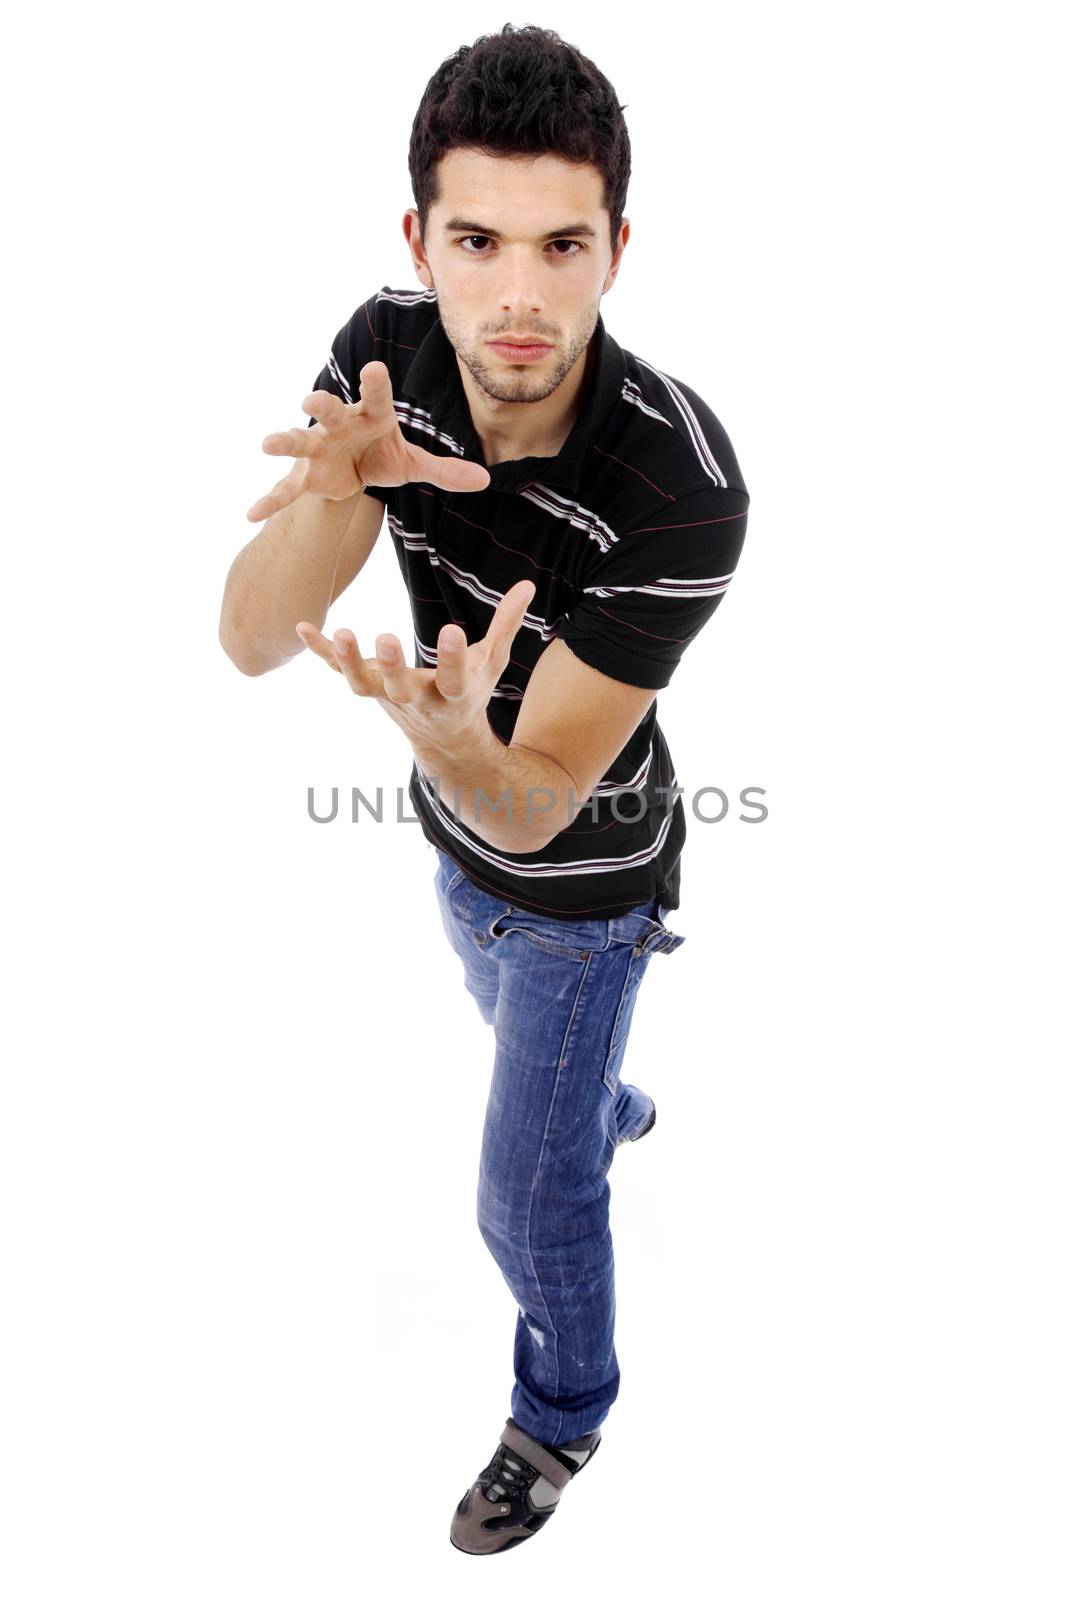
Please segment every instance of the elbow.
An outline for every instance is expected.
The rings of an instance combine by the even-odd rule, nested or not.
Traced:
[[[263,675],[279,664],[277,659],[269,660],[252,650],[239,634],[232,631],[223,621],[219,624],[218,634],[219,642],[223,651],[236,668],[245,676],[254,677]]]
[[[500,823],[487,825],[485,817],[467,821],[467,827],[488,845],[512,855],[532,855],[543,849],[555,835],[555,830],[547,831],[542,821],[541,826],[521,825],[515,820],[509,825]]]
[[[236,655],[231,654],[230,658],[233,663],[242,674],[249,677],[256,677],[261,676],[272,669],[266,664]]]
[[[512,855],[532,855],[543,851],[552,841],[560,830],[555,828],[547,829],[543,824],[538,827],[528,827],[523,829],[512,838],[505,847]]]
[[[555,816],[555,807],[533,819],[524,827],[516,829],[513,839],[504,847],[512,854],[529,855],[544,851],[572,823],[577,812],[583,808],[589,798],[586,794],[578,805],[572,802],[569,812],[559,817]]]
[[[549,841],[541,837],[535,838],[527,833],[516,840],[510,840],[504,848],[511,854],[516,856],[533,855],[542,850]]]

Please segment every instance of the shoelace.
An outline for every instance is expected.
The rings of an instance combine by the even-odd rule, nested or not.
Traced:
[[[505,1498],[520,1497],[536,1480],[540,1473],[534,1465],[518,1459],[502,1442],[489,1465],[480,1476],[484,1487],[486,1499],[495,1502]]]

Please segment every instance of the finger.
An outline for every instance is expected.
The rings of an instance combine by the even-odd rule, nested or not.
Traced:
[[[511,644],[524,618],[527,608],[536,592],[536,585],[530,580],[521,580],[505,593],[497,607],[484,639],[485,651],[498,676],[509,660]]]
[[[351,671],[346,672],[343,664],[347,660],[351,669],[354,656],[358,657],[358,647],[353,633],[347,629],[338,630],[332,641],[312,624],[302,621],[296,625],[296,631],[312,653],[318,655],[336,672],[352,683]],[[363,660],[360,682],[352,685],[359,694],[381,695],[380,676],[371,665]]]
[[[301,405],[301,409],[310,416],[322,427],[329,432],[345,422],[350,408],[339,397],[326,390],[317,390],[306,396]],[[310,427],[303,430],[294,430],[307,440],[313,437]]]
[[[254,522],[268,518],[294,501],[302,492],[302,475],[295,468],[294,471],[276,483],[271,492],[258,500],[246,513],[247,520]]]
[[[351,629],[337,629],[333,636],[333,648],[342,673],[355,694],[369,696],[381,694],[380,674],[362,656],[355,636]]]
[[[360,370],[359,381],[361,414],[376,422],[395,420],[391,379],[387,365],[381,361],[367,362]]]
[[[488,487],[491,480],[486,468],[474,462],[466,462],[451,456],[436,456],[414,444],[408,444],[408,458],[409,481],[428,483],[447,491],[458,492],[477,492]]]
[[[438,632],[437,663],[434,681],[439,693],[447,699],[460,699],[466,694],[469,684],[466,638],[458,624],[447,624]]]
[[[318,447],[317,440],[313,439],[310,430],[303,428],[295,428],[269,434],[262,442],[261,450],[270,455],[281,455],[299,458],[314,454]]]
[[[379,636],[376,642],[377,660],[386,697],[398,704],[409,704],[417,697],[418,687],[404,659],[403,649],[395,636],[385,634]]]
[[[333,644],[313,624],[301,622],[296,625],[296,631],[310,652],[320,657],[337,673],[341,674],[341,668],[336,657]]]

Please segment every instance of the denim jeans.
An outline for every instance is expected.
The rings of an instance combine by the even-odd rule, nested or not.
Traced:
[[[495,1033],[495,1056],[482,1139],[477,1197],[478,1228],[517,1302],[511,1415],[519,1426],[545,1443],[559,1445],[601,1425],[618,1394],[620,1375],[614,1344],[615,1288],[607,1174],[618,1144],[644,1129],[653,1108],[649,1095],[619,1078],[636,998],[651,953],[672,951],[685,940],[662,925],[656,898],[622,916],[584,920],[557,919],[519,909],[479,889],[449,857],[439,850],[435,885],[448,941],[462,961],[466,987]]]

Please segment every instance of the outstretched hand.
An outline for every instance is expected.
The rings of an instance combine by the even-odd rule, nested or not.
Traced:
[[[393,634],[380,634],[376,641],[377,657],[363,658],[353,631],[344,627],[335,631],[331,641],[309,622],[298,622],[295,630],[311,651],[346,678],[355,695],[376,699],[406,734],[416,756],[423,752],[460,750],[467,739],[485,731],[485,707],[510,658],[511,646],[537,587],[529,580],[521,580],[504,594],[483,639],[469,646],[459,624],[444,624],[437,638],[438,661],[435,668],[407,667],[400,642]]]

